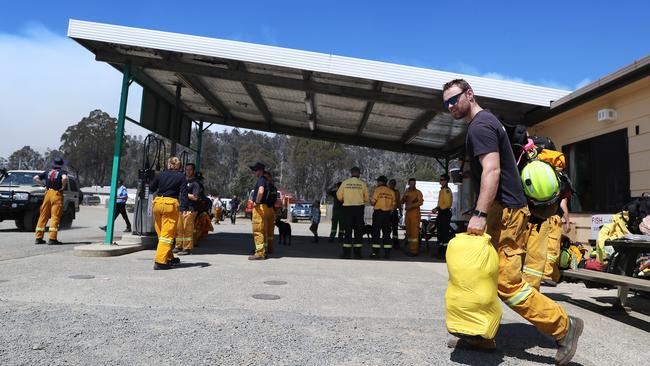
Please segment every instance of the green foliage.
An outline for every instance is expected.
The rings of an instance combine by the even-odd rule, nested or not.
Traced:
[[[62,136],[60,149],[66,158],[69,167],[78,177],[82,185],[108,185],[110,181],[115,135],[117,120],[101,110],[95,110],[76,124],[68,127]]]
[[[201,169],[207,193],[224,197],[240,196],[245,198],[254,185],[256,179],[248,167],[258,161],[264,163],[273,174],[277,189],[295,194],[297,198],[311,201],[323,199],[328,188],[338,181],[348,178],[350,167],[357,166],[362,169],[362,177],[372,189],[378,176],[383,175],[397,180],[397,186],[402,192],[408,178],[413,177],[419,180],[436,180],[443,168],[432,158],[398,153],[317,140],[233,129],[225,132],[214,132],[207,130],[203,133]],[[89,115],[67,129],[62,136],[59,150],[48,150],[43,156],[27,146],[13,153],[7,162],[8,168],[45,169],[55,157],[64,157],[70,170],[79,177],[82,185],[109,185],[112,166],[114,140],[117,120],[101,110],[93,110]],[[125,135],[119,175],[129,187],[135,187],[138,177],[138,171],[143,165],[143,137]],[[170,142],[166,141],[166,156],[161,157],[166,160],[170,154]],[[194,153],[189,153],[187,162],[195,162]],[[193,147],[196,146],[196,130],[192,133]]]
[[[43,158],[40,153],[34,150],[29,146],[24,146],[24,147],[16,151],[9,156],[7,169],[12,169],[37,170],[45,169],[46,164]]]

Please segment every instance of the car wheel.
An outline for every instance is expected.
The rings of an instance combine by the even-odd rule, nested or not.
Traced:
[[[35,231],[36,226],[38,221],[39,211],[37,210],[27,210],[24,214],[22,220],[22,226],[23,226],[22,230],[29,232],[31,231],[31,232]]]
[[[74,219],[74,210],[73,205],[68,205],[64,211],[64,213],[63,213],[59,224],[59,228],[63,229],[67,229],[70,228]]]
[[[25,229],[24,223],[22,218],[18,219],[15,219],[15,224],[20,231],[24,231]]]

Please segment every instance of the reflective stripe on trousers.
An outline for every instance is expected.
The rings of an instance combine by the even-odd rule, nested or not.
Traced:
[[[486,231],[491,237],[491,242],[497,250],[499,256],[498,295],[509,307],[533,324],[539,330],[557,340],[563,338],[568,328],[568,316],[561,306],[532,287],[522,278],[522,257],[525,252],[525,231],[529,215],[528,208],[504,208],[496,201],[488,212]]]
[[[178,199],[169,197],[156,197],[153,202],[154,227],[158,236],[158,243],[155,256],[155,262],[161,264],[168,264],[173,257],[172,250],[173,239],[176,237],[177,222],[179,215]]]
[[[44,231],[48,221],[51,217],[49,228],[48,238],[51,240],[57,240],[58,227],[63,209],[63,204],[64,200],[62,192],[52,189],[48,189],[45,194],[43,203],[41,204],[40,211],[35,234],[37,239],[42,239],[44,236]]]

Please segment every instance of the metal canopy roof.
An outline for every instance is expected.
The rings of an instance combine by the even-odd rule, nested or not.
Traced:
[[[526,122],[530,112],[540,113],[548,110],[550,102],[567,95],[567,91],[407,66],[262,45],[74,20],[70,20],[68,35],[96,55],[96,60],[108,63],[121,70],[124,64],[131,63],[136,82],[174,104],[177,86],[181,85],[181,108],[187,116],[195,120],[251,129],[436,157],[450,158],[458,155],[463,149],[466,124],[454,120],[442,107],[441,88],[444,83],[455,78],[465,78],[472,86],[482,107],[490,109],[505,122]]]

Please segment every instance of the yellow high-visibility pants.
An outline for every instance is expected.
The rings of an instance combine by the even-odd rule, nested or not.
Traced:
[[[179,207],[177,199],[170,197],[156,197],[153,202],[154,225],[158,238],[158,243],[155,258],[155,262],[161,264],[168,264],[173,257],[172,249],[173,241],[176,235],[177,222],[179,215]]]
[[[267,253],[273,253],[274,236],[275,226],[275,209],[272,207],[268,207],[265,213],[266,217],[265,224],[265,235],[267,246]]]
[[[186,250],[192,250],[194,246],[194,223],[198,212],[190,212],[186,217],[183,213],[179,213],[179,217],[177,226],[176,241],[175,248]]]
[[[218,225],[220,216],[221,210],[221,208],[219,207],[215,207],[213,211],[214,211],[214,216],[213,220],[216,225],[217,223]]]
[[[207,236],[209,231],[213,231],[214,229],[207,212],[202,212],[197,215],[195,220],[194,229],[194,246],[196,246],[198,242]]]
[[[521,271],[522,267],[522,257],[525,252],[525,230],[530,214],[527,207],[519,208],[504,208],[496,201],[488,211],[486,231],[491,237],[491,242],[499,254],[499,268],[497,288],[500,299],[513,310],[533,324],[538,330],[558,340],[564,337],[568,328],[568,317],[564,309],[558,304],[524,281]]]
[[[407,249],[409,253],[414,254],[418,254],[419,248],[420,219],[420,211],[419,207],[410,209],[406,213],[405,221],[406,231],[406,235],[408,244]]]
[[[546,220],[540,224],[534,224],[528,223],[526,237],[527,235],[525,260],[522,269],[522,275],[524,280],[529,284],[539,290],[542,278],[544,274],[544,270],[547,258],[547,239],[549,226],[548,224],[548,220]]]
[[[62,192],[52,189],[47,189],[44,200],[40,208],[40,212],[35,231],[36,239],[43,239],[45,228],[50,217],[51,221],[49,226],[48,237],[51,240],[57,240],[58,228],[59,223],[62,212],[63,204],[64,201]]]
[[[268,207],[264,204],[260,204],[253,207],[252,218],[252,228],[253,238],[255,245],[255,255],[265,257],[266,255],[266,228],[265,224]]]
[[[548,219],[548,223],[549,229],[548,229],[547,252],[547,259],[544,271],[544,279],[549,279],[553,281],[558,282],[560,278],[560,274],[558,266],[558,262],[561,249],[561,245],[562,223],[559,215],[554,215]]]

